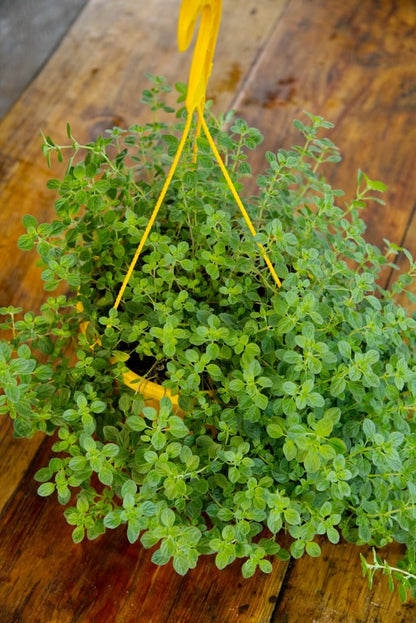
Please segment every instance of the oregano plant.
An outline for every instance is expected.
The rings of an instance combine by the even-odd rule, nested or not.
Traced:
[[[52,167],[52,155],[67,163],[63,177],[47,183],[56,196],[54,221],[39,224],[35,215],[22,219],[26,230],[17,243],[21,251],[38,250],[46,299],[40,310],[30,311],[10,306],[1,309],[4,337],[0,344],[0,411],[13,419],[15,436],[53,435],[53,457],[36,474],[39,496],[56,495],[77,542],[125,525],[129,541],[154,549],[152,559],[159,566],[170,562],[180,575],[195,567],[200,555],[212,555],[220,569],[241,558],[243,577],[271,571],[274,558],[319,557],[318,534],[335,544],[341,539],[379,549],[393,541],[404,544],[404,559],[392,566],[375,553],[374,562],[362,561],[371,581],[377,569],[389,575],[391,589],[398,581],[402,598],[416,593],[416,436],[415,403],[416,391],[415,318],[394,299],[414,282],[416,266],[409,252],[386,240],[384,251],[367,242],[361,214],[368,202],[377,202],[384,185],[358,172],[356,197],[347,202],[321,172],[341,160],[337,147],[324,135],[333,125],[311,113],[295,123],[302,141],[290,150],[266,153],[266,170],[257,178],[257,192],[244,203],[257,232],[254,239],[244,222],[203,133],[197,140],[198,157],[189,138],[164,202],[117,310],[113,304],[165,179],[184,126],[184,109],[167,107],[162,96],[171,89],[157,76],[142,97],[154,112],[172,113],[172,123],[157,121],[124,129],[115,127],[92,143],[79,144],[68,127],[68,144],[60,145],[44,135],[43,152]],[[215,117],[207,107],[206,120],[236,188],[244,195],[244,180],[252,174],[246,153],[262,142],[261,132],[231,114]],[[409,266],[388,291],[382,285],[383,271],[391,269],[399,252],[405,255]],[[281,288],[272,280],[258,249],[263,246],[281,281]],[[149,400],[144,390],[148,380],[161,386],[160,401]],[[185,85],[178,84],[179,104],[185,100]],[[129,371],[135,373],[136,385],[124,383]],[[290,534],[290,548],[283,547],[281,533]]]

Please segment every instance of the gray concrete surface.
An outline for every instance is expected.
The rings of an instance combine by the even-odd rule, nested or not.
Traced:
[[[2,118],[42,67],[56,47],[82,8],[88,0],[0,0],[0,118]]]

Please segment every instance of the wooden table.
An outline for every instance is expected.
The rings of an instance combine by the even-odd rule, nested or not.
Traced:
[[[250,161],[257,172],[263,167],[265,150],[289,147],[299,139],[290,122],[305,109],[337,124],[330,138],[341,147],[345,159],[331,175],[331,181],[353,196],[357,169],[361,167],[373,179],[382,179],[388,186],[385,206],[376,205],[366,213],[369,240],[380,245],[385,237],[416,252],[415,206],[416,104],[416,5],[414,0],[226,0],[209,92],[217,112],[233,108],[265,134],[265,141]],[[361,574],[357,547],[344,544],[333,546],[323,544],[323,557],[276,564],[273,573],[242,580],[238,563],[219,573],[209,559],[181,579],[169,566],[158,568],[139,544],[128,545],[124,529],[112,531],[96,541],[73,545],[70,530],[55,499],[38,499],[32,474],[48,461],[50,441],[38,436],[29,441],[12,439],[10,421],[2,420],[0,443],[0,623],[137,623],[249,623],[410,623],[416,620],[416,602],[400,605],[397,595],[391,595],[382,576],[370,593]],[[44,68],[0,124],[0,177],[2,252],[0,305],[12,304],[35,310],[45,296],[33,255],[16,253],[16,240],[23,231],[20,218],[27,213],[35,214],[41,222],[52,218],[53,198],[44,185],[51,175],[40,152],[40,128],[58,141],[64,140],[67,120],[80,141],[92,139],[108,127],[144,121],[149,112],[139,104],[141,90],[147,86],[144,72],[166,76],[169,81],[186,81],[191,54],[176,51],[176,23],[180,0],[90,0]],[[392,561],[400,555],[399,547],[388,550]]]

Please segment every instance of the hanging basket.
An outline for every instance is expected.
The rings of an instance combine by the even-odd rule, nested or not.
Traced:
[[[129,368],[122,376],[124,384],[143,396],[147,406],[150,406],[158,410],[160,401],[164,397],[168,397],[171,401],[173,410],[176,415],[183,416],[184,412],[180,408],[178,402],[178,395],[173,395],[171,391],[159,384],[149,380],[144,377],[139,375]],[[84,321],[80,323],[80,329],[81,333],[85,334],[88,326],[88,321]],[[81,314],[84,310],[82,303],[79,300],[76,307]],[[100,339],[96,337],[96,343],[101,344]],[[114,359],[109,361],[113,363]]]

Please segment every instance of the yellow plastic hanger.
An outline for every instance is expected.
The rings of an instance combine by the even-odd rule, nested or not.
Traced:
[[[196,132],[197,138],[202,127],[210,146],[236,202],[253,237],[256,232],[223,162],[204,118],[204,111],[207,85],[211,73],[214,53],[221,18],[222,0],[182,0],[178,22],[178,47],[180,52],[186,50],[191,42],[198,18],[200,16],[200,24],[189,76],[186,102],[187,116],[185,127],[170,169],[158,199],[114,304],[114,309],[117,309],[129,280],[155,220],[170,184],[183,150],[191,125],[194,113],[198,114],[198,124]],[[263,258],[276,284],[280,287],[281,283],[270,260],[261,244],[257,243]]]

